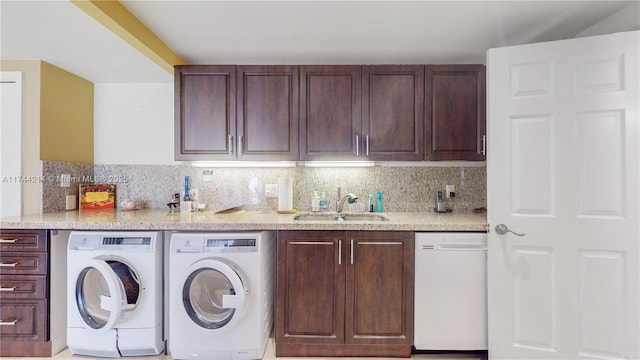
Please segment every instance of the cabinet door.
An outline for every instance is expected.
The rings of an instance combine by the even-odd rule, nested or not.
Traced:
[[[280,231],[278,235],[277,262],[276,338],[276,343],[333,344],[344,344],[344,339],[344,261],[341,246],[344,241],[344,232],[332,231]]]
[[[4,353],[4,347],[7,346],[7,352],[15,352],[11,348],[11,342],[23,340],[43,342],[46,341],[47,318],[47,305],[46,300],[42,299],[36,300],[21,299],[19,300],[9,300],[3,301],[0,305],[0,312],[2,315],[2,322],[0,326],[0,336],[3,340],[2,342],[3,356],[12,356]],[[29,349],[23,349],[22,354],[30,354]]]
[[[369,160],[388,161],[398,160],[403,161],[422,160],[424,155],[424,65],[377,65],[377,66],[363,66],[363,99],[362,108],[363,122],[362,129],[364,156]]]
[[[359,144],[360,140],[361,118],[361,66],[354,66],[330,65],[326,66],[300,66],[301,97],[300,110],[301,121],[300,126],[300,160],[344,160],[357,158],[362,153]]]
[[[195,65],[175,66],[175,160],[190,160],[235,159],[234,145],[236,130],[236,119],[235,66]]]
[[[414,232],[371,232],[349,231],[346,237],[348,241],[348,253],[346,277],[346,342],[354,344],[385,344],[406,345],[409,352],[413,339]]]
[[[426,143],[425,160],[484,160],[483,149],[483,139],[486,119],[485,110],[486,93],[485,84],[485,65],[435,65],[426,67],[425,96],[426,120]]]
[[[238,122],[238,160],[298,160],[298,101],[299,97],[298,88],[298,71],[297,66],[237,66],[238,83],[237,87],[238,95],[237,100]]]

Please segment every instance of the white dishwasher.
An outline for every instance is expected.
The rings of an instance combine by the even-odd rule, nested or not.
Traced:
[[[487,233],[435,233],[415,233],[415,290],[414,347],[418,350],[488,350],[487,331]]]

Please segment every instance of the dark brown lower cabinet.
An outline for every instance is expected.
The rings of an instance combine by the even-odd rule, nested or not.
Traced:
[[[54,301],[51,296],[51,283],[50,279],[52,267],[51,260],[52,249],[56,254],[64,252],[67,242],[57,241],[53,244],[48,230],[27,230],[0,229],[0,357],[49,357],[64,348],[64,329],[59,320],[63,309],[66,305],[58,292]],[[66,268],[66,259],[56,259],[54,269],[58,274]],[[60,280],[61,276],[56,276],[56,292],[65,291]]]
[[[410,357],[413,340],[413,288],[414,232],[343,231],[278,231],[276,323],[276,356],[379,356]]]

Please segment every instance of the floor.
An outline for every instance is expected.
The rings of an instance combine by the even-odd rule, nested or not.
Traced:
[[[454,353],[446,353],[442,354],[414,354],[411,359],[420,360],[487,360],[486,354]],[[93,357],[75,355],[71,354],[69,350],[66,349],[53,357],[49,358],[1,358],[4,360],[14,359],[27,360],[39,360],[52,359],[56,360],[65,359],[82,360],[97,359]],[[127,357],[126,360],[170,360],[172,359],[170,355],[158,355],[160,356]],[[272,338],[267,346],[263,360],[276,359],[273,339]],[[392,360],[389,358],[326,358],[324,359],[337,360],[343,359],[352,360],[359,360],[363,359],[378,360]],[[321,358],[301,358],[301,360],[317,360]],[[297,358],[278,358],[281,359],[295,360]],[[98,358],[103,360],[108,358]],[[393,358],[393,360],[400,360],[396,358]]]

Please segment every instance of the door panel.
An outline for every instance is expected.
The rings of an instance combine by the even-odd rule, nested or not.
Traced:
[[[625,177],[624,158],[624,128],[623,113],[619,111],[599,111],[579,113],[577,118],[578,138],[578,177],[579,217],[603,218],[610,217],[623,217],[625,208],[624,204],[627,197],[624,181]],[[609,176],[589,176],[599,172],[609,174]],[[608,191],[599,191],[606,188]]]
[[[572,358],[620,359],[640,357],[639,322],[640,286],[639,248],[640,229],[639,192],[640,138],[638,51],[639,31],[496,49],[488,52],[489,96],[488,219],[491,229],[489,240],[489,357],[495,359],[547,358],[562,359]],[[524,236],[509,233],[501,235],[492,230],[501,222]]]
[[[359,133],[361,126],[361,66],[348,66],[329,65],[325,66],[300,66],[300,89],[301,93],[300,102],[300,160],[321,160],[354,159],[358,156],[357,151]]]
[[[22,162],[22,73],[2,71],[0,77],[0,179],[16,179],[23,173]],[[1,181],[0,186],[0,217],[22,216],[22,200],[23,186],[22,181]]]
[[[579,303],[580,335],[579,351],[581,355],[597,358],[625,358],[625,332],[630,318],[625,301],[626,296],[625,271],[628,265],[623,252],[581,250],[579,254],[579,296],[581,300]]]
[[[535,216],[548,216],[553,215],[554,180],[553,160],[552,140],[553,136],[552,129],[553,121],[550,115],[542,116],[521,116],[513,117],[510,122],[512,143],[511,164],[513,184],[512,201],[512,214]]]
[[[276,341],[283,343],[305,343],[340,344],[344,343],[344,262],[338,258],[345,255],[340,249],[343,233],[328,231],[286,231],[278,233],[278,291],[276,319]]]
[[[513,261],[514,272],[520,275],[512,279],[513,296],[514,304],[513,308],[514,328],[514,346],[534,349],[542,351],[552,351],[556,346],[556,294],[556,278],[552,248],[546,247],[515,246],[511,249]]]
[[[372,65],[363,67],[362,137],[362,153],[366,159],[382,161],[400,160],[407,161],[424,159],[424,65]]]
[[[298,70],[297,66],[259,66],[237,66],[238,86],[238,160],[298,160],[298,154]]]
[[[425,160],[484,160],[482,138],[485,133],[485,125],[486,119],[485,112],[486,92],[485,69],[483,65],[427,65],[425,72],[425,135],[426,139]]]
[[[413,338],[413,263],[413,233],[403,232],[347,232],[347,271],[346,275],[347,287],[345,326],[347,343],[358,344],[383,344],[387,343],[400,344],[404,343],[411,345]]]
[[[236,158],[234,149],[236,129],[236,83],[235,66],[199,65],[197,66],[177,66],[175,70],[175,93],[177,94],[175,102],[175,160],[230,159]]]

